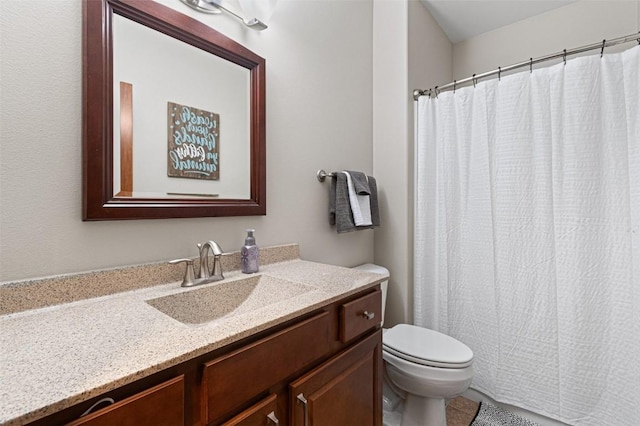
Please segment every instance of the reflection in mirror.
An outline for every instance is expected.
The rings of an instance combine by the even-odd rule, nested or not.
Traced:
[[[156,2],[131,0],[83,0],[83,68],[83,220],[259,215],[266,215],[265,93],[265,60],[204,24]]]
[[[115,196],[151,197],[218,197],[224,199],[249,199],[250,192],[249,171],[250,145],[249,130],[250,116],[250,75],[247,69],[179,41],[121,16],[115,15],[112,24],[113,44],[114,156],[113,187]]]

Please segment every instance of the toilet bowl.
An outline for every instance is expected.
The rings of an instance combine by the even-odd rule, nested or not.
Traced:
[[[387,378],[393,386],[406,392],[402,422],[402,426],[446,426],[445,401],[461,394],[470,386],[473,376],[473,353],[467,346],[451,337],[428,329],[406,324],[399,324],[386,331],[383,336],[383,357]]]
[[[383,332],[383,356],[385,372],[384,377],[388,385],[383,387],[385,393],[396,391],[405,399],[401,426],[446,426],[445,401],[461,394],[470,386],[473,376],[473,352],[466,345],[450,336],[425,328],[407,324],[399,324]],[[388,269],[377,265],[367,264],[354,268],[388,275]],[[384,320],[384,311],[388,282],[381,283],[383,301],[382,306],[382,317]]]

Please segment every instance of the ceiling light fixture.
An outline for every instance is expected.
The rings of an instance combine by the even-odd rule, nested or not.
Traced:
[[[193,9],[203,13],[216,14],[220,14],[223,10],[241,21],[246,26],[254,30],[261,31],[269,27],[265,23],[256,18],[246,19],[232,11],[221,5],[221,0],[180,0]]]
[[[223,10],[207,2],[199,0],[181,0],[181,2],[195,10],[203,13],[212,14],[221,14]]]

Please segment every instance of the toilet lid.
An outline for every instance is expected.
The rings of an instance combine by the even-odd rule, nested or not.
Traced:
[[[383,343],[384,349],[403,359],[424,365],[449,368],[463,368],[472,364],[473,354],[472,350],[461,342],[447,335],[428,329],[407,324],[399,324],[388,330],[383,336]]]

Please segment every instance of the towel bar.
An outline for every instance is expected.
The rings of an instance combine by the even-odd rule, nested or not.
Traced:
[[[321,170],[318,170],[316,175],[319,182],[324,182],[326,177],[333,177],[337,175],[334,172],[328,173],[323,169],[319,169]]]

